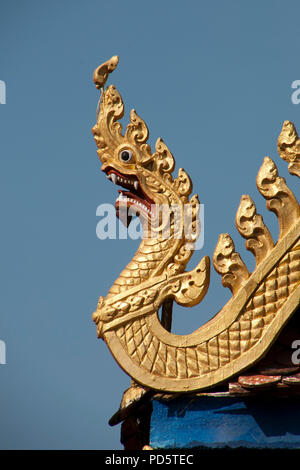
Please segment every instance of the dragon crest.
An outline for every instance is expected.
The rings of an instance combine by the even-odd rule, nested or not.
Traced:
[[[101,101],[97,122],[92,131],[97,145],[103,171],[110,180],[121,188],[116,203],[116,213],[126,224],[130,223],[130,211],[134,211],[141,219],[144,229],[143,239],[134,257],[116,280],[105,298],[101,296],[93,318],[97,326],[98,336],[104,340],[118,363],[137,383],[155,390],[175,392],[184,392],[205,389],[216,385],[238,373],[257,361],[266,353],[285,324],[299,306],[300,292],[300,207],[295,196],[278,173],[277,167],[270,157],[265,158],[257,176],[257,188],[267,202],[267,208],[276,214],[280,228],[278,242],[274,244],[272,237],[250,196],[243,194],[236,216],[236,225],[239,232],[246,240],[246,247],[255,255],[256,267],[251,274],[236,250],[229,234],[220,234],[213,257],[213,265],[222,278],[223,285],[231,289],[233,296],[225,306],[208,322],[190,335],[173,335],[170,330],[171,305],[173,301],[187,307],[199,304],[208,290],[210,264],[208,255],[202,258],[197,267],[191,271],[184,271],[194,251],[194,244],[199,234],[199,200],[197,195],[192,195],[192,183],[188,174],[180,167],[177,178],[173,178],[174,157],[162,139],[158,139],[153,153],[147,142],[149,133],[145,123],[133,109],[130,114],[130,121],[123,135],[120,120],[124,114],[123,100],[113,84],[103,89],[110,72],[114,70],[119,59],[115,56],[95,70],[94,79],[96,86],[101,89]],[[292,123],[286,120],[278,140],[278,149],[281,157],[289,162],[289,173],[300,176],[300,141]],[[161,207],[169,210],[170,229],[167,237],[164,231],[164,212]],[[165,314],[160,321],[158,313],[161,306]],[[176,218],[172,210],[175,206],[180,213]],[[149,226],[152,231],[149,237]]]

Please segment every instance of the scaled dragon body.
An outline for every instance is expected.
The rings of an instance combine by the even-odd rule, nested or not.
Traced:
[[[132,110],[127,128],[123,136],[120,121],[124,113],[122,98],[114,86],[110,85],[103,91],[98,119],[93,131],[103,170],[111,181],[122,188],[116,203],[116,209],[119,216],[131,207],[135,209],[143,222],[145,234],[136,254],[116,280],[105,298],[101,297],[93,317],[97,325],[98,336],[105,341],[119,365],[139,384],[156,390],[176,392],[200,390],[217,385],[248,367],[264,355],[299,304],[300,292],[300,207],[295,197],[278,173],[275,163],[266,156],[257,176],[257,187],[267,202],[267,207],[276,213],[280,227],[279,239],[275,245],[250,196],[243,196],[236,217],[236,224],[241,235],[247,239],[246,247],[253,252],[256,260],[256,268],[251,275],[235,249],[229,234],[220,235],[213,257],[214,268],[222,275],[223,285],[232,289],[233,296],[214,318],[190,335],[174,335],[162,326],[158,313],[161,306],[170,299],[185,307],[197,305],[206,294],[209,284],[209,257],[204,257],[193,271],[184,271],[193,251],[193,246],[199,231],[197,220],[199,201],[197,195],[191,197],[192,183],[187,173],[181,168],[176,178],[172,177],[174,158],[162,139],[157,139],[154,154],[147,143],[148,129],[143,120]],[[293,124],[286,121],[279,139],[278,146],[282,158],[290,162],[294,174],[299,174],[300,142]],[[161,205],[165,208],[179,207],[179,221],[171,214],[170,234],[164,236],[162,214],[158,209]],[[149,236],[148,227],[155,226],[156,236]],[[185,207],[190,212],[188,227],[185,218]],[[101,75],[101,65],[96,72]]]

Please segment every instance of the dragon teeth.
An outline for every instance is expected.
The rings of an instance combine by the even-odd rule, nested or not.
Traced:
[[[112,174],[107,175],[107,179],[111,180],[115,185],[118,182],[128,184],[132,186],[133,185],[136,191],[137,189],[138,191],[139,183],[138,181],[133,181],[129,179],[126,179],[116,175],[115,173],[110,173]]]
[[[117,200],[119,201],[130,202],[137,206],[140,206],[146,213],[151,214],[151,210],[147,208],[144,204],[139,201],[136,201],[136,200],[132,198],[128,198],[125,194],[121,193],[120,194]]]

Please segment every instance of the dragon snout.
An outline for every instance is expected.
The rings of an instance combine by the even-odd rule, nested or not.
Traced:
[[[97,309],[92,315],[92,320],[96,323],[97,327],[97,334],[99,338],[102,337],[103,328],[104,324],[112,320],[114,317],[117,311],[115,307],[109,306],[105,306],[104,303],[104,298],[100,297],[98,304]]]
[[[100,338],[104,339],[103,336],[103,327],[104,323],[105,322],[101,321],[101,314],[99,310],[95,310],[97,311],[93,312],[92,317],[93,321],[96,323],[97,327],[97,337]]]

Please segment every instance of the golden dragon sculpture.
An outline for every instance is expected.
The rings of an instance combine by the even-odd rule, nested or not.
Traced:
[[[116,280],[105,298],[101,297],[93,315],[99,337],[105,341],[116,361],[138,384],[158,391],[187,392],[205,389],[217,385],[258,361],[267,351],[299,305],[300,293],[300,207],[295,196],[278,173],[276,165],[269,156],[265,158],[256,178],[258,190],[266,200],[267,208],[275,213],[279,222],[279,237],[276,245],[249,195],[243,195],[236,215],[236,225],[239,232],[246,240],[246,248],[255,255],[256,267],[251,274],[235,249],[233,241],[228,234],[220,234],[213,257],[214,268],[222,277],[223,286],[230,288],[233,295],[226,305],[211,320],[190,335],[174,335],[169,330],[168,314],[172,300],[185,307],[197,305],[206,294],[209,283],[209,257],[204,257],[193,271],[184,270],[193,253],[194,243],[199,233],[198,218],[199,201],[197,195],[192,195],[192,182],[187,173],[180,168],[176,179],[172,177],[174,158],[162,138],[157,139],[154,154],[147,143],[148,127],[133,109],[124,135],[119,121],[124,115],[124,106],[120,94],[112,84],[103,90],[108,75],[117,65],[119,59],[115,56],[94,71],[94,80],[101,92],[101,101],[97,122],[93,130],[103,170],[111,181],[121,187],[116,204],[117,215],[131,208],[136,210],[144,226],[144,237],[134,257]],[[285,121],[278,142],[279,155],[289,163],[290,172],[300,177],[300,142],[293,123]],[[180,220],[170,217],[171,227],[168,238],[164,234],[160,206],[171,208],[175,206],[181,210]],[[156,228],[156,237],[149,236],[149,223]],[[185,208],[191,213],[187,230],[185,221]],[[160,321],[158,312],[163,305],[165,315]]]

